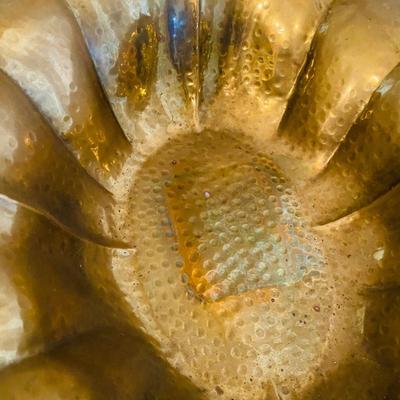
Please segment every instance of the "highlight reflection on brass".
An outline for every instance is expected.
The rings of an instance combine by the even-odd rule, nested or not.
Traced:
[[[400,93],[400,4],[398,0],[140,0],[8,0],[0,2],[0,400],[152,399],[251,400],[391,400],[400,399],[400,180]]]
[[[0,6],[0,68],[16,81],[35,103],[37,107],[79,162],[92,176],[110,189],[114,180],[119,173],[130,151],[130,146],[107,103],[76,23],[63,0],[41,0],[33,2],[18,0],[11,5],[3,2]],[[46,8],[46,13],[41,12]]]
[[[53,133],[43,118],[17,85],[0,72],[0,109],[4,117],[0,122],[0,127],[4,133],[0,159],[1,164],[0,177],[0,187],[2,193],[55,220],[70,231],[79,236],[105,244],[115,245],[122,244],[114,225],[109,217],[114,203],[112,196],[102,186],[86,173],[62,143]]]

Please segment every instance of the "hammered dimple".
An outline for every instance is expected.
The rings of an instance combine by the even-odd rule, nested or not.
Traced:
[[[96,399],[345,400],[397,399],[400,394],[399,251],[399,153],[400,3],[396,0],[35,0],[2,0],[0,8],[0,399]]]

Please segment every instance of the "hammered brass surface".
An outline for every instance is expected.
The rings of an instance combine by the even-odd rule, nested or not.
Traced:
[[[0,400],[13,400],[400,400],[400,141],[400,2],[391,0],[0,0]]]
[[[97,299],[83,271],[84,263],[83,251],[86,244],[72,237],[40,215],[25,208],[6,198],[1,197],[1,246],[0,253],[2,269],[1,274],[2,307],[0,333],[0,362],[1,366],[51,347],[62,339],[101,325],[104,319],[101,312],[102,308]]]
[[[108,328],[101,331],[79,336],[72,341],[64,344],[44,355],[29,359],[0,372],[0,395],[3,400],[22,399],[38,400],[49,399],[80,399],[84,400],[95,399],[140,399],[181,400],[202,399],[201,393],[185,379],[176,375],[155,353],[153,349],[140,337],[118,330]]]
[[[133,26],[119,52],[118,67],[118,83],[117,96],[122,97],[126,97],[134,110],[142,111],[146,106],[154,84],[157,61],[158,44],[159,36],[157,27],[149,16],[141,15],[137,22]]]
[[[14,82],[4,74],[0,72],[0,108],[2,116],[0,123],[2,133],[1,166],[0,180],[1,192],[15,200],[46,215],[77,235],[107,245],[117,245],[123,243],[118,239],[118,235],[110,216],[114,202],[112,195],[84,171],[59,139],[53,133],[43,118],[28,99]]]
[[[378,87],[387,74],[398,64],[400,47],[398,18],[400,5],[396,0],[385,2],[383,6],[380,2],[364,0],[349,2],[345,0],[335,2],[315,37],[312,49],[302,75],[297,84],[296,90],[288,106],[288,111],[280,128],[282,137],[290,137],[290,144],[316,164],[317,169],[322,168],[328,161],[353,124],[355,119],[361,113],[372,94]]]
[[[13,78],[34,101],[42,114],[82,165],[94,177],[110,187],[110,178],[116,178],[130,151],[130,146],[118,124],[104,96],[94,69],[77,26],[64,2],[56,0],[30,1],[17,1],[10,5],[7,1],[0,3],[0,53],[0,68]]]

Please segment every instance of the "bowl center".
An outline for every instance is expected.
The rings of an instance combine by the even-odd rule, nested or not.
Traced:
[[[244,138],[239,139],[227,133],[205,131],[187,135],[166,145],[146,163],[135,185],[139,192],[150,193],[144,197],[132,195],[137,207],[147,210],[151,204],[158,210],[161,218],[160,234],[173,239],[177,251],[175,265],[181,272],[180,276],[189,293],[202,300],[213,301],[259,289],[293,284],[308,274],[317,274],[324,264],[317,238],[308,230],[306,220],[302,215],[296,194],[287,179],[274,162],[265,155],[256,151]],[[143,204],[137,203],[142,198]]]
[[[206,130],[200,133],[183,134],[168,142],[146,160],[136,174],[129,200],[130,209],[124,217],[133,230],[136,253],[119,271],[124,277],[123,286],[147,332],[158,341],[173,366],[183,371],[193,370],[192,380],[202,385],[221,387],[228,398],[259,398],[269,380],[284,386],[294,384],[291,379],[303,381],[306,375],[319,365],[331,323],[333,291],[320,240],[308,225],[295,192],[295,188],[273,160],[257,150],[250,138],[223,132]]]

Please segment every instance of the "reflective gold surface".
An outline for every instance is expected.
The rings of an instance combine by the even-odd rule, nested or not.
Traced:
[[[117,64],[118,84],[117,95],[123,98],[127,98],[131,104],[133,109],[142,111],[146,106],[154,81],[157,64],[158,37],[157,27],[149,15],[141,15],[138,20],[133,26],[119,52],[119,58]]]
[[[399,173],[400,3],[396,0],[33,0],[0,0],[0,400],[146,399],[297,400],[400,400],[400,198]]]

